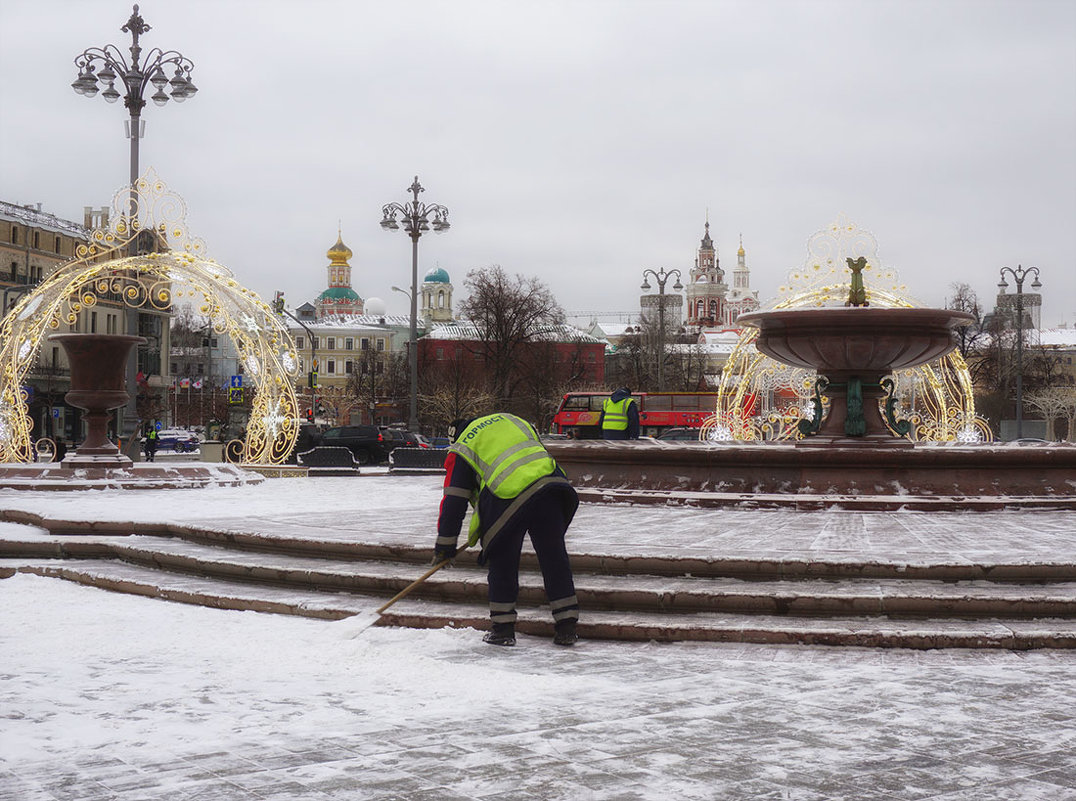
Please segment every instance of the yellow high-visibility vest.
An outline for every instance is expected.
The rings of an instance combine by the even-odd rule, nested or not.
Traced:
[[[628,429],[628,407],[634,401],[630,396],[620,401],[614,402],[610,397],[603,402],[603,409],[604,415],[602,425],[602,430],[610,430],[623,431]]]
[[[539,440],[536,432],[527,422],[511,414],[500,413],[476,419],[449,449],[467,462],[475,471],[479,479],[478,491],[471,500],[473,510],[468,537],[469,543],[473,545],[480,536],[480,524],[477,508],[477,497],[486,490],[503,499],[514,498],[537,481],[555,472],[556,464]]]

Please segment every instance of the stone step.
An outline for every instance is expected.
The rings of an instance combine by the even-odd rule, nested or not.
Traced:
[[[629,610],[672,613],[716,612],[808,616],[882,615],[897,617],[957,616],[962,617],[1076,617],[1076,583],[947,582],[919,579],[803,578],[747,581],[732,577],[668,576],[637,574],[598,574],[576,569],[576,585],[581,604],[588,609]],[[90,558],[114,557],[130,563],[179,573],[329,592],[353,592],[391,598],[424,571],[410,561],[344,560],[222,548],[173,538],[131,536],[107,540],[84,538],[67,541],[67,552]],[[486,597],[485,571],[470,562],[436,573],[414,591],[415,596],[450,603],[481,603]],[[520,575],[520,601],[538,605],[546,599],[540,573],[526,568]]]
[[[1013,620],[894,620],[883,617],[814,618],[723,613],[678,614],[584,610],[579,632],[584,639],[604,639],[669,642],[696,641],[918,648],[996,648],[1016,650],[1076,647],[1076,621],[1067,619]],[[338,623],[341,638],[355,636],[360,632],[346,621],[349,616],[376,609],[381,599],[343,593],[333,594],[172,574],[145,567],[105,560],[57,561],[0,560],[0,577],[19,571],[60,578],[109,590],[216,608],[290,614],[344,622]],[[440,629],[444,626],[486,628],[488,619],[485,607],[475,603],[447,605],[408,598],[391,607],[377,624]],[[517,629],[521,634],[549,637],[553,630],[547,609],[521,606]]]
[[[751,557],[678,557],[673,549],[640,548],[633,555],[571,553],[574,570],[613,574],[646,574],[663,576],[736,577],[751,580],[786,578],[881,578],[951,581],[1041,582],[1076,582],[1076,563],[1029,559],[1005,563],[970,560],[964,557],[941,561],[914,555],[888,561],[866,559],[850,553],[846,558],[810,559],[778,554],[761,554]],[[119,536],[148,535],[164,538],[170,537],[232,549],[346,560],[384,560],[424,564],[430,559],[431,545],[425,542],[411,546],[335,540],[322,540],[164,523],[153,524],[106,521],[90,522],[50,518],[17,510],[0,510],[0,521],[39,527],[57,536],[23,539],[8,536],[0,540],[0,555],[22,555],[34,557],[80,558],[107,553],[107,544]],[[535,570],[537,563],[533,552],[523,551],[522,567]],[[473,552],[460,557],[460,563],[474,562]]]

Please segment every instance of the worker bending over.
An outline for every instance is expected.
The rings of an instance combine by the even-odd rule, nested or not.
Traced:
[[[503,412],[474,419],[456,420],[449,429],[453,440],[445,461],[446,474],[435,548],[435,562],[456,556],[457,541],[468,505],[472,508],[468,544],[482,543],[478,563],[487,566],[491,629],[484,637],[486,644],[515,646],[516,604],[519,592],[519,566],[523,538],[528,532],[540,566],[555,625],[554,644],[569,646],[577,641],[578,606],[570,563],[565,544],[565,533],[578,505],[578,496],[555,461],[543,447],[534,428],[521,418]]]

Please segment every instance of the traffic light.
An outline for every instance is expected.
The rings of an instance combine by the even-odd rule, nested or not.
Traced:
[[[283,314],[285,303],[284,293],[281,291],[276,291],[273,303],[273,309],[275,313],[279,315]]]
[[[314,421],[314,411],[312,408],[307,410],[306,415],[308,422],[313,423]]]
[[[318,385],[318,374],[315,370],[308,373],[308,386],[311,388],[316,388]]]

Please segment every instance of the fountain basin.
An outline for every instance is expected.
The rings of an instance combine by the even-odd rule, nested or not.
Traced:
[[[759,331],[755,344],[759,351],[783,363],[802,368],[814,369],[835,382],[852,375],[876,379],[897,370],[919,366],[948,354],[955,346],[953,329],[975,322],[971,314],[945,309],[844,307],[795,309],[748,313],[739,316],[738,322]]]

